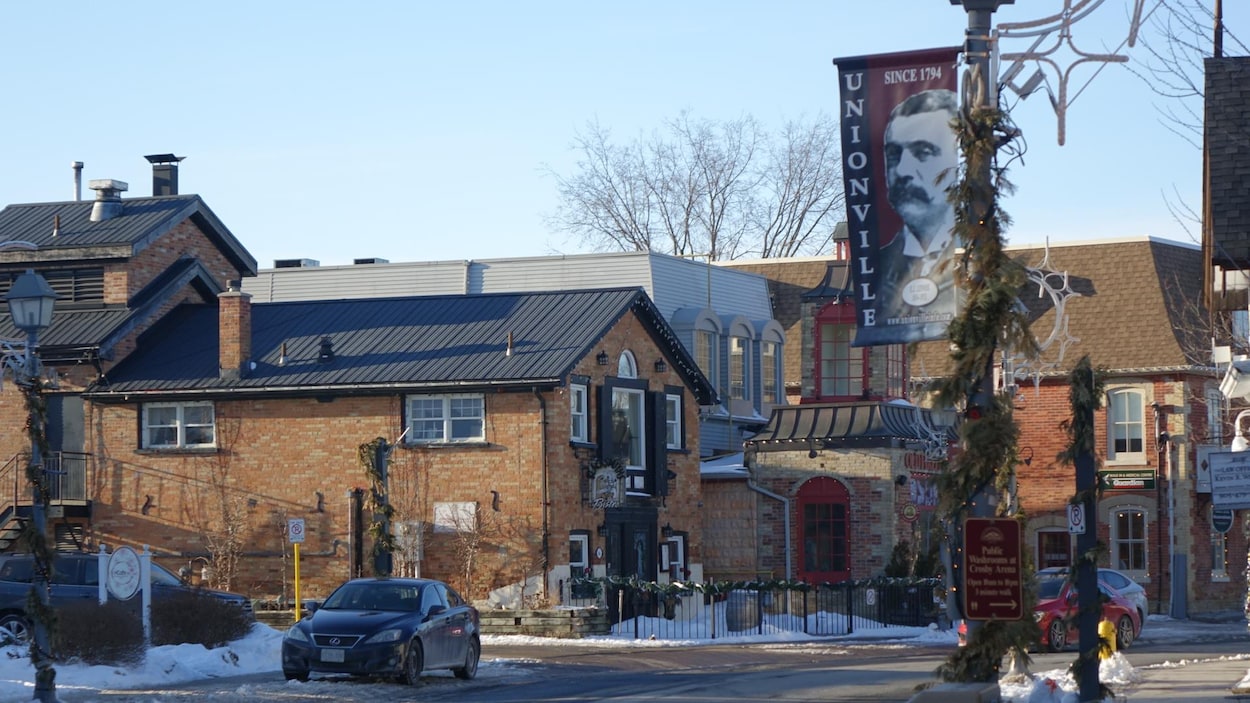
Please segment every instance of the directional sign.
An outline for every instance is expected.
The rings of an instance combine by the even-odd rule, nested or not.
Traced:
[[[964,526],[965,543],[964,586],[964,613],[967,618],[975,620],[1018,620],[1024,617],[1020,523],[1012,518],[966,518]]]

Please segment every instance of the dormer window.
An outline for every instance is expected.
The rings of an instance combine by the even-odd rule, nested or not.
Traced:
[[[621,353],[618,362],[617,376],[623,378],[637,378],[637,367],[635,359],[633,355],[630,351],[626,350]]]

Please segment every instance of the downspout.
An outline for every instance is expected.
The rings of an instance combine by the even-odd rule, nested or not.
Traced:
[[[539,428],[541,475],[542,509],[541,532],[542,567],[542,596],[544,603],[549,599],[548,574],[550,569],[549,556],[549,484],[549,469],[547,455],[547,443],[546,432],[547,420],[546,415],[547,411],[545,400],[539,388],[535,387],[532,389],[540,407]]]
[[[788,582],[792,577],[790,502],[789,499],[760,487],[748,478],[747,487],[760,494],[778,501],[783,504],[784,543],[785,563],[785,577]]]

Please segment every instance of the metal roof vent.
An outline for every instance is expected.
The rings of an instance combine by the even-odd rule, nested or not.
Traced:
[[[97,192],[90,216],[90,221],[95,222],[105,221],[120,216],[123,209],[121,198],[121,193],[128,190],[128,183],[112,179],[94,179],[89,182],[89,188]]]
[[[323,336],[320,341],[320,348],[318,357],[318,361],[324,363],[332,361],[334,358],[333,343],[329,336]]]

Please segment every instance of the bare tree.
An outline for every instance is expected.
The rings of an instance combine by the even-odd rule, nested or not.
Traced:
[[[247,493],[241,489],[232,468],[233,447],[237,445],[242,431],[243,421],[237,417],[228,417],[219,411],[216,420],[216,438],[220,450],[210,456],[197,459],[195,478],[202,488],[191,492],[192,508],[188,515],[190,524],[200,533],[208,553],[208,572],[211,576],[205,578],[205,584],[228,590],[238,573],[239,562],[248,538],[249,522]]]
[[[573,175],[550,172],[556,180],[561,202],[549,223],[598,250],[653,251],[681,256],[700,255],[718,261],[746,257],[780,257],[829,251],[833,229],[845,210],[837,122],[823,115],[808,123],[792,121],[773,137],[751,116],[723,122],[694,119],[686,112],[649,135],[626,143],[613,142],[611,131],[594,121],[575,137],[572,148],[581,155]]]

